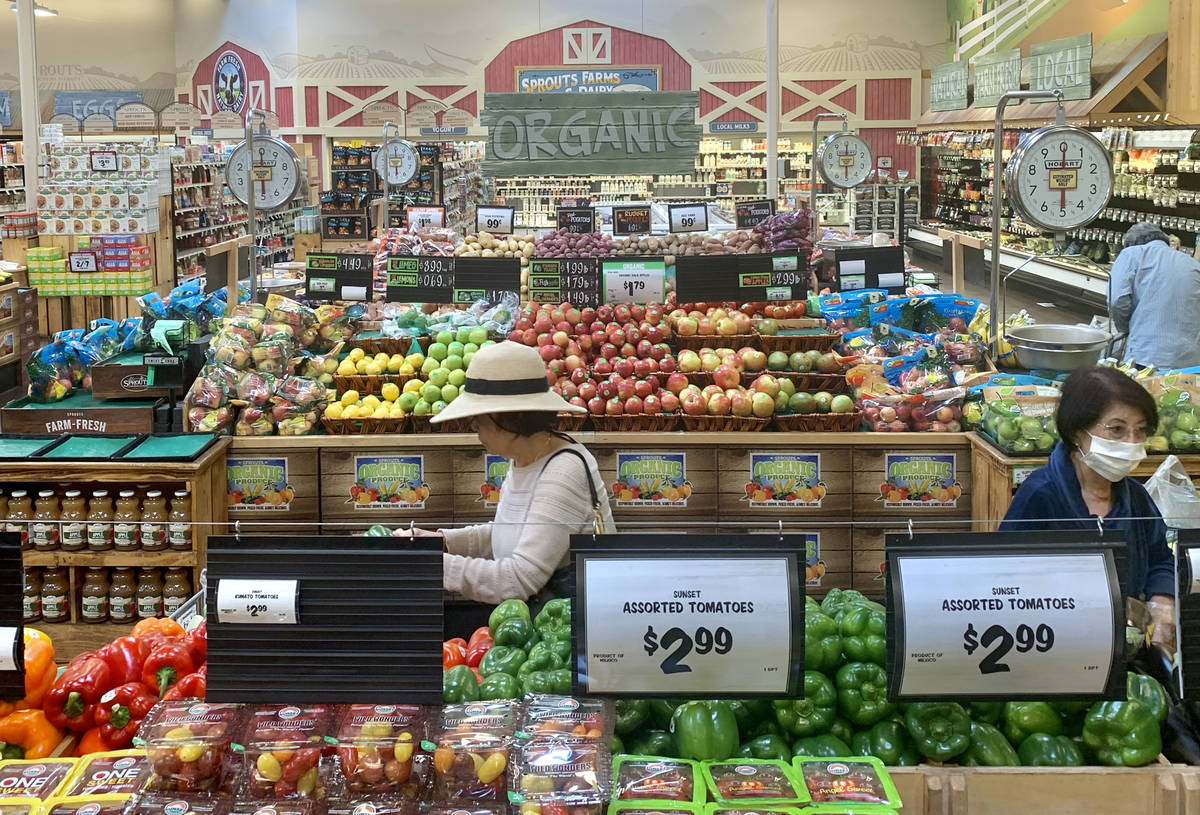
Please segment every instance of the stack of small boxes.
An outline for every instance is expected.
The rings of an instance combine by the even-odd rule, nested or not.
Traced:
[[[91,251],[96,255],[98,272],[71,272],[65,252],[59,247],[31,248],[27,250],[26,259],[30,286],[37,288],[41,296],[95,296],[108,295],[141,296],[153,288],[152,247],[138,245],[135,235],[110,235],[79,238],[74,251]]]

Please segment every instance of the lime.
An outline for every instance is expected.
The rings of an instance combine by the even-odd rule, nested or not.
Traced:
[[[445,384],[441,390],[441,397],[447,404],[453,401],[459,394],[459,388],[452,384]]]
[[[420,392],[421,399],[430,404],[441,399],[441,392],[442,386],[431,382],[423,386]]]
[[[444,367],[440,367],[432,371],[428,376],[428,382],[440,388],[448,383],[449,379],[450,370]]]
[[[412,412],[414,415],[421,416],[425,416],[430,415],[431,411],[430,403],[424,399],[417,401]]]
[[[396,402],[405,413],[412,413],[419,400],[418,394],[413,391],[408,391],[401,394]]]
[[[451,354],[443,362],[443,367],[448,370],[452,371],[466,368],[465,367],[464,358],[461,356]]]
[[[453,332],[447,330],[443,330],[438,332],[435,338],[435,343],[443,345],[447,345],[455,339]]]
[[[453,385],[461,389],[466,379],[466,373],[464,369],[451,370],[448,379],[449,384]]]
[[[432,413],[436,415],[443,411],[446,408],[447,404],[445,401],[439,400],[433,403],[431,407]]]
[[[438,361],[443,361],[449,354],[447,343],[436,342],[429,345],[427,356],[431,359]]]

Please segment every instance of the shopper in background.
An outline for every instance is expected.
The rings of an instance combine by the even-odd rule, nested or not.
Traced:
[[[597,464],[586,448],[555,429],[558,412],[586,412],[569,404],[549,389],[543,360],[533,348],[507,341],[480,349],[472,359],[462,394],[430,421],[471,418],[480,441],[489,453],[510,459],[512,465],[504,481],[493,523],[438,531],[445,539],[444,588],[478,603],[496,604],[506,599],[563,594],[570,535],[614,528],[610,507]],[[471,630],[467,626],[447,630]]]
[[[1020,487],[999,530],[1003,531],[1095,529],[1098,517],[1106,529],[1125,531],[1129,595],[1145,600],[1155,623],[1154,641],[1168,643],[1174,639],[1174,600],[1175,580],[1173,558],[1166,544],[1166,526],[1144,486],[1128,476],[1146,455],[1144,442],[1157,425],[1157,413],[1154,401],[1143,387],[1115,368],[1093,368],[1075,372],[1065,381],[1056,419],[1061,441],[1052,452],[1047,465],[1031,474]]]
[[[1110,271],[1109,308],[1115,330],[1127,335],[1124,360],[1144,367],[1153,366],[1162,370],[1185,368],[1200,365],[1200,264],[1189,255],[1171,248],[1167,235],[1154,225],[1143,222],[1130,227],[1123,240],[1124,248],[1119,254]]]

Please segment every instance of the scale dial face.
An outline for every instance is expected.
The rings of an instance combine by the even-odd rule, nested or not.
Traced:
[[[416,146],[408,141],[392,139],[375,152],[373,162],[374,168],[381,178],[385,179],[388,184],[394,186],[406,184],[416,176],[420,165],[420,159]]]
[[[295,195],[299,189],[301,176],[297,155],[287,143],[275,138],[263,136],[254,138],[252,157],[246,142],[240,143],[233,151],[226,165],[226,181],[235,198],[242,203],[249,203],[252,189],[256,211],[269,211],[285,206]]]
[[[1024,221],[1036,227],[1052,232],[1065,232],[1090,223],[1106,207],[1112,192],[1113,168],[1111,155],[1093,134],[1078,128],[1065,125],[1054,125],[1024,134],[1006,166],[1004,180],[1010,202]]]
[[[849,188],[857,186],[865,181],[873,169],[873,158],[869,145],[859,135],[849,132],[840,132],[826,138],[818,150],[816,164],[821,175],[831,185],[841,188]]]

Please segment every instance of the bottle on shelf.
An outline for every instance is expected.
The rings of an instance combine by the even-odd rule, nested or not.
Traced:
[[[129,623],[137,619],[137,583],[133,567],[118,567],[113,570],[109,591],[109,612],[110,620],[114,623]]]
[[[87,545],[89,550],[95,552],[107,551],[113,549],[114,545],[113,519],[114,515],[111,497],[107,490],[97,490],[92,493],[87,519]]]
[[[69,490],[64,495],[61,514],[61,535],[60,544],[63,551],[81,551],[87,548],[87,528],[86,524],[87,514],[86,500],[80,490]]]
[[[119,493],[113,520],[113,528],[114,546],[117,551],[135,551],[140,549],[140,528],[139,524],[141,517],[137,495],[134,490],[123,490]]]
[[[29,539],[29,523],[33,517],[33,511],[32,500],[26,490],[17,490],[12,493],[9,503],[7,515],[8,515],[7,531],[20,534],[22,550],[32,549],[32,544]]]
[[[42,620],[42,583],[40,569],[28,567],[24,571],[23,606],[23,622],[27,624]]]
[[[102,567],[88,567],[81,591],[81,618],[84,623],[102,623],[109,621],[110,597],[110,586],[106,569]]]
[[[138,618],[143,619],[159,617],[163,616],[163,584],[158,569],[151,567],[143,567],[138,571],[136,597],[136,608]]]
[[[51,551],[59,549],[60,537],[59,520],[60,514],[58,497],[53,490],[41,490],[38,494],[35,504],[35,509],[32,521],[29,526],[29,536],[33,548],[38,551]]]
[[[6,530],[7,528],[3,522],[8,516],[8,495],[2,490],[0,490],[0,530]]]
[[[59,623],[68,621],[70,617],[70,608],[69,604],[70,592],[69,576],[65,567],[53,567],[45,570],[42,582],[41,596],[42,614],[43,621],[49,623]]]
[[[190,494],[186,491],[175,491],[171,506],[171,510],[168,520],[168,540],[169,548],[176,551],[191,551],[193,547],[193,538]]]
[[[142,549],[146,551],[161,551],[167,549],[167,526],[168,514],[166,499],[160,490],[149,490],[143,503],[140,530],[140,540]]]
[[[190,570],[183,567],[172,567],[167,570],[167,575],[163,587],[163,594],[164,614],[171,615],[178,611],[192,595],[192,588],[189,574]]]

